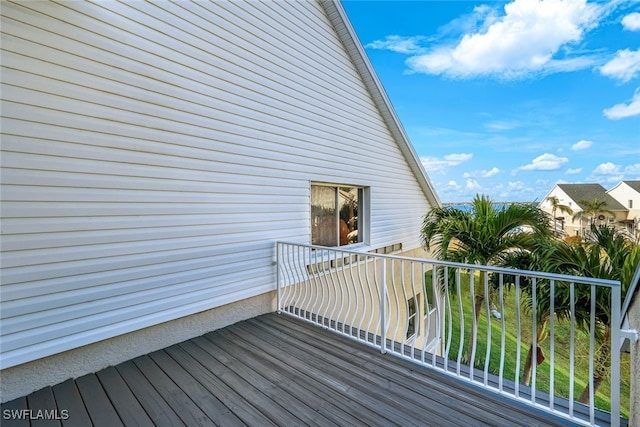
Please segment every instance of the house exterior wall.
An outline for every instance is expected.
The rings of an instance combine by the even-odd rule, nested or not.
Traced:
[[[567,236],[574,236],[580,234],[581,226],[579,219],[573,220],[573,215],[581,210],[578,204],[573,200],[559,187],[556,184],[547,195],[542,200],[539,204],[538,207],[552,216],[552,206],[548,199],[554,197],[556,197],[561,205],[569,206],[573,210],[574,214],[568,214],[557,211],[556,213],[556,217],[563,217],[565,220],[557,220],[556,225],[558,231],[564,231]]]
[[[611,195],[611,196],[628,209],[628,213],[625,219],[628,221],[628,225],[627,229],[632,233],[635,229],[636,236],[640,235],[640,192],[637,191],[624,181],[621,182],[607,192]]]
[[[2,372],[17,366],[271,292],[275,289],[274,240],[310,242],[310,182],[324,182],[367,187],[370,196],[368,249],[400,242],[407,249],[420,247],[419,234],[422,217],[437,198],[424,192],[425,185],[394,130],[389,127],[321,4],[313,2],[96,2],[3,2],[2,69]]]
[[[556,221],[557,231],[564,232],[567,237],[574,236],[582,236],[586,230],[588,230],[591,224],[591,218],[577,216],[582,210],[577,200],[572,197],[559,186],[556,184],[537,206],[553,217],[552,205],[548,199],[554,197],[556,197],[561,205],[568,206],[573,212],[571,215],[557,210],[556,214],[556,218],[563,218]],[[630,213],[622,207],[627,206],[628,200],[624,201],[611,194],[612,189],[607,192],[612,196],[611,202],[618,202],[623,205],[619,207],[609,206],[605,208],[612,211],[612,215],[608,213],[600,215],[602,219],[596,219],[596,224],[608,225],[616,227],[618,229],[625,229],[628,218]],[[621,191],[618,195],[624,198],[630,195],[626,190],[623,194]]]

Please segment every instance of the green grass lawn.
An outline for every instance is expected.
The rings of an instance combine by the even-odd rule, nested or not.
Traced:
[[[516,321],[517,314],[514,289],[504,288],[504,322],[492,316],[490,330],[491,342],[488,372],[498,375],[500,371],[501,340],[503,326],[505,335],[503,370],[504,378],[516,381],[516,368],[518,345],[520,341],[520,352],[519,379],[521,379],[533,332],[531,314],[520,308],[521,337],[518,342]],[[570,391],[570,323],[556,320],[553,333],[554,355],[554,365],[553,380],[554,394],[568,398]],[[575,381],[573,394],[576,401],[588,382],[589,374],[588,356],[589,352],[589,336],[576,328],[576,342],[574,356]],[[541,347],[547,359],[536,368],[536,389],[549,392],[551,388],[550,362],[551,358],[551,332],[547,326],[549,335],[543,342]],[[487,317],[483,306],[477,330],[477,345],[474,362],[475,368],[484,369],[488,338]],[[628,418],[630,385],[630,359],[628,354],[621,354],[621,415]],[[465,353],[472,323],[472,307],[469,288],[469,276],[463,274],[461,278],[463,309],[465,319],[463,353]],[[457,298],[452,294],[452,321],[451,346],[448,359],[457,359],[460,342],[460,319]],[[610,382],[608,378],[601,384],[596,394],[595,405],[598,409],[610,410]],[[426,276],[427,291],[430,296],[431,276],[429,272]],[[499,301],[495,297],[496,309],[501,312]]]

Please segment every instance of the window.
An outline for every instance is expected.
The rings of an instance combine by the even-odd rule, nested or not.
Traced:
[[[631,209],[633,208],[633,200],[629,199],[628,202],[628,208]]]
[[[365,199],[365,191],[364,187],[311,184],[311,244],[325,246],[343,246],[363,242],[365,237],[364,216],[366,212],[364,205]]]
[[[417,326],[418,326],[417,319],[417,314],[416,301],[419,299],[420,295],[419,293],[415,298],[411,298],[407,300],[407,305],[408,311],[407,315],[408,322],[406,336],[407,339],[414,337],[418,333]]]

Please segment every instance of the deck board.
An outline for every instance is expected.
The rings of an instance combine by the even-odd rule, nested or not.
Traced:
[[[43,411],[47,413],[56,409],[56,403],[52,388],[51,387],[47,387],[33,393],[27,397],[29,408],[37,408],[37,411]],[[44,415],[41,417],[39,412],[31,422],[31,427],[52,427],[61,426],[60,420],[56,419],[49,419]]]
[[[230,326],[83,377],[40,390],[28,396],[3,404],[1,409],[53,409],[69,411],[69,418],[62,425],[174,426],[277,426],[281,425],[338,426],[444,425],[451,426],[564,426],[573,424],[564,419],[501,396],[442,373],[378,351],[315,325],[283,315],[268,314]],[[3,420],[3,426],[27,426],[28,422]],[[58,420],[40,425],[61,425]]]
[[[192,401],[190,397],[173,382],[153,361],[149,355],[134,359],[134,363],[137,367],[174,411],[182,420],[186,425],[191,426],[206,427],[215,426],[214,422]]]
[[[222,403],[197,381],[193,381],[194,378],[187,372],[172,358],[165,351],[159,351],[149,354],[151,358],[184,393],[217,425],[222,425],[232,427],[245,425],[233,412]]]
[[[232,411],[247,425],[275,426],[276,424],[269,422],[262,413],[256,409],[253,405],[246,403],[245,397],[239,394],[236,390],[229,386],[218,376],[214,372],[207,368],[207,362],[203,359],[196,359],[191,353],[186,351],[183,345],[188,349],[190,345],[196,347],[191,343],[185,343],[182,345],[169,347],[166,352],[175,360],[194,378],[208,390],[211,395],[219,399],[228,409]]]
[[[20,412],[29,408],[26,396],[2,404],[3,419],[1,423],[3,427],[29,427],[30,423],[28,419],[17,417],[9,417],[5,418],[4,415],[5,411],[9,411],[10,415],[14,410],[16,414]]]
[[[142,407],[133,393],[128,387],[125,381],[114,367],[110,367],[101,371],[96,374],[106,393],[117,412],[122,422],[126,426],[145,426],[153,423]]]
[[[117,366],[116,368],[129,387],[136,397],[136,398],[152,421],[154,425],[163,427],[168,426],[181,426],[185,425],[170,406],[148,381],[132,361],[128,361]]]
[[[83,427],[92,424],[84,402],[77,387],[76,381],[70,379],[52,387],[56,403],[59,408],[64,408],[67,412],[68,418],[64,422],[64,427]]]
[[[97,376],[93,374],[89,374],[76,379],[76,384],[85,404],[93,425],[97,427],[118,427],[123,425],[117,412],[101,385]]]

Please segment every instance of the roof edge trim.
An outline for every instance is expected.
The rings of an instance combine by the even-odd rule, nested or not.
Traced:
[[[443,206],[430,180],[395,111],[357,35],[349,20],[345,10],[339,0],[319,0],[329,18],[346,50],[360,75],[376,106],[380,112],[392,135],[406,159],[408,164],[429,202],[434,206]]]

